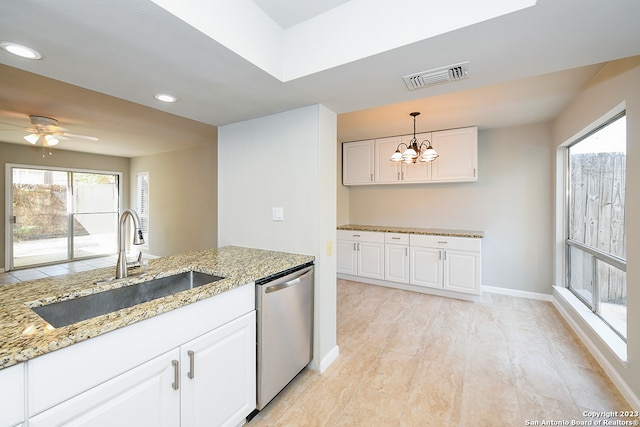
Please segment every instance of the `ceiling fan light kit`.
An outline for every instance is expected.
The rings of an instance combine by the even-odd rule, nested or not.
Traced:
[[[99,139],[93,136],[81,135],[69,133],[63,128],[58,125],[58,120],[49,117],[34,115],[30,115],[31,128],[25,130],[29,133],[23,137],[29,144],[36,145],[41,142],[43,149],[43,157],[45,156],[46,148],[49,148],[49,154],[52,155],[51,147],[55,146],[60,143],[60,140],[64,140],[72,138],[85,139],[85,140],[98,141]]]

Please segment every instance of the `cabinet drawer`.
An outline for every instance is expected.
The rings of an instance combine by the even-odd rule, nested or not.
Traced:
[[[385,241],[385,233],[376,232],[372,232],[352,230],[337,230],[337,240],[348,240],[361,242],[384,243]]]
[[[384,240],[386,244],[393,244],[408,245],[409,243],[409,234],[401,233],[385,233],[385,240]]]
[[[481,239],[475,238],[455,237],[432,235],[410,235],[410,245],[417,247],[429,247],[445,249],[465,250],[472,251],[481,251]]]

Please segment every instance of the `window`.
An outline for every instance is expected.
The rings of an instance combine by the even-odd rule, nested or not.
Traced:
[[[627,299],[625,220],[626,156],[626,116],[623,112],[568,147],[568,151],[567,238],[567,278],[568,288],[600,318],[626,341],[627,327]]]
[[[12,225],[7,231],[10,269],[57,263],[72,260],[112,254],[116,252],[117,230],[120,190],[120,175],[116,173],[43,168],[8,164],[6,168],[11,182],[8,195],[10,219]]]
[[[147,250],[149,247],[149,172],[137,172],[137,212],[140,218],[143,236],[146,242],[141,246]]]

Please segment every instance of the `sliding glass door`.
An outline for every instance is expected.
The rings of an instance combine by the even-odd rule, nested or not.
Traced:
[[[9,216],[12,224],[8,239],[10,269],[23,268],[115,253],[117,241],[117,225],[119,205],[119,175],[111,173],[45,169],[8,165],[9,171],[7,176],[11,178]]]

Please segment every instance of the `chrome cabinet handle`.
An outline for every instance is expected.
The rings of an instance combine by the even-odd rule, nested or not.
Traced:
[[[358,250],[357,249],[357,244],[355,241],[353,244],[354,247],[353,248],[354,251]]]
[[[172,364],[174,368],[174,382],[172,383],[172,387],[175,391],[179,389],[179,376],[180,378],[179,371],[179,362],[176,360],[172,360]]]
[[[447,258],[447,254],[446,251],[443,251],[444,257],[445,262]]]
[[[448,242],[446,241],[437,241],[438,244],[448,244]]]
[[[190,379],[194,379],[195,372],[194,369],[194,351],[189,350],[187,353],[189,357],[190,369],[187,375],[188,378]]]
[[[439,260],[443,259],[442,258],[442,251],[438,251],[439,253]]]

